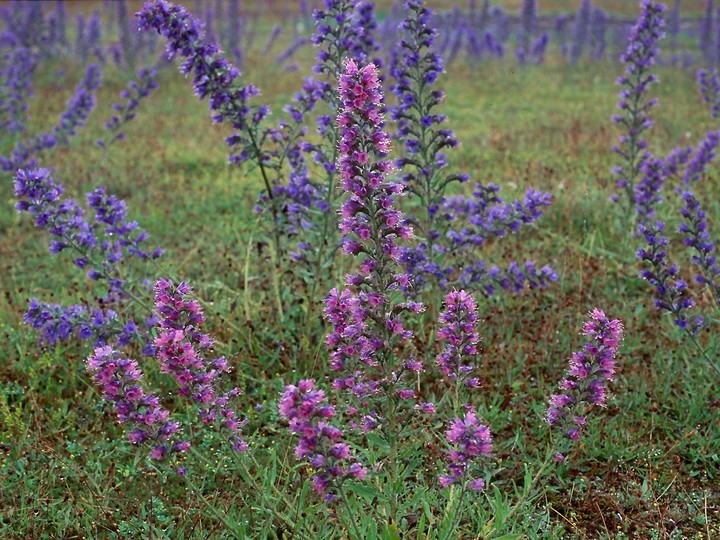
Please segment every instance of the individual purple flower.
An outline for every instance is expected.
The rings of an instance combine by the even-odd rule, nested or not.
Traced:
[[[649,264],[650,268],[642,271],[640,276],[655,287],[656,307],[669,312],[672,316],[676,326],[694,335],[705,325],[701,316],[690,322],[687,311],[694,305],[687,290],[687,284],[681,279],[677,277],[679,272],[677,266],[669,263],[667,251],[668,240],[664,235],[664,223],[659,221],[654,224],[639,224],[638,229],[645,239],[648,248],[638,249],[637,258]]]
[[[550,397],[546,418],[548,423],[559,428],[565,437],[571,440],[579,440],[581,428],[586,424],[588,411],[594,406],[606,407],[608,395],[607,383],[614,379],[616,368],[615,359],[620,342],[623,337],[623,325],[618,319],[609,320],[603,311],[594,308],[590,313],[590,319],[583,326],[582,333],[587,339],[581,351],[573,353],[565,377],[559,385],[561,392]]]
[[[206,358],[213,346],[213,340],[201,330],[205,318],[198,301],[190,299],[192,291],[185,282],[175,286],[170,280],[160,279],[155,283],[155,308],[159,317],[158,328],[159,332],[154,341],[156,349],[156,357],[160,364],[161,371],[172,375],[180,386],[179,394],[192,400],[199,405],[199,415],[203,425],[219,422],[233,434],[234,448],[238,451],[245,451],[248,446],[239,435],[244,422],[239,419],[235,408],[231,406],[231,401],[241,393],[236,387],[223,394],[219,388],[219,377],[230,370],[227,360],[223,355],[213,359]]]
[[[349,479],[364,480],[367,475],[367,469],[359,462],[354,460],[351,448],[343,439],[343,431],[331,424],[330,419],[336,415],[335,408],[327,404],[327,400],[323,391],[315,388],[315,381],[311,379],[299,381],[297,385],[287,385],[278,403],[278,410],[282,418],[288,420],[291,433],[300,435],[300,439],[295,448],[295,454],[297,458],[306,462],[314,470],[313,481],[314,489],[328,502],[336,501],[341,484]]]
[[[172,452],[185,452],[189,447],[188,443],[178,439],[181,424],[169,420],[170,414],[160,403],[158,396],[151,394],[146,394],[142,386],[143,374],[135,360],[122,357],[120,353],[109,346],[97,347],[87,360],[87,368],[93,375],[94,382],[102,389],[104,398],[114,405],[118,421],[128,426],[128,438],[132,444],[142,446],[152,446],[151,457],[155,460],[161,460]]]
[[[647,141],[643,139],[643,133],[653,126],[648,114],[649,109],[657,103],[656,99],[648,100],[645,95],[649,86],[658,79],[649,72],[658,54],[657,44],[663,36],[665,6],[650,0],[643,0],[642,13],[630,32],[626,49],[619,59],[625,66],[625,74],[616,81],[622,88],[618,105],[621,111],[620,115],[613,116],[613,121],[622,126],[625,132],[619,137],[619,144],[612,149],[621,157],[622,164],[616,167],[614,171],[617,177],[616,186],[625,197],[625,203],[629,210],[635,200],[634,195],[636,183],[645,163],[650,157],[647,147]],[[619,201],[620,197],[616,194],[612,200]]]
[[[440,486],[447,487],[456,483],[463,483],[463,487],[472,491],[482,491],[485,486],[484,480],[476,476],[477,462],[479,458],[489,456],[492,450],[492,438],[490,430],[478,417],[475,411],[469,410],[463,418],[455,418],[450,421],[450,427],[446,433],[446,438],[451,448],[446,455],[447,473],[439,477]]]
[[[108,148],[117,141],[124,139],[125,135],[122,131],[125,125],[135,118],[137,108],[142,100],[149,96],[152,91],[158,88],[157,77],[157,70],[148,68],[143,68],[138,71],[137,77],[138,81],[130,81],[128,88],[122,91],[120,95],[125,101],[122,103],[116,103],[111,106],[116,113],[105,124],[105,128],[109,133],[109,137],[107,141],[101,139],[96,142],[101,148]]]

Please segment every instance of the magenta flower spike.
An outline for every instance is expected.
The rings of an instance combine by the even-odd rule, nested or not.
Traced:
[[[230,405],[232,400],[240,394],[240,390],[236,387],[225,393],[219,391],[219,376],[230,371],[227,360],[223,355],[211,360],[206,357],[214,345],[212,338],[200,330],[205,320],[199,303],[189,298],[192,292],[191,288],[185,282],[175,286],[170,280],[160,279],[155,283],[155,305],[159,318],[159,335],[155,338],[156,356],[160,363],[162,371],[171,375],[175,378],[180,388],[180,395],[190,398],[200,406],[199,415],[203,424],[219,422],[233,434],[235,451],[243,452],[249,447],[239,435],[244,422],[239,419],[236,410]]]
[[[410,277],[399,271],[397,261],[401,252],[396,240],[410,238],[413,230],[406,223],[402,212],[395,208],[393,200],[403,192],[403,185],[386,180],[393,167],[385,157],[390,149],[390,139],[383,129],[384,121],[381,111],[383,98],[375,64],[369,64],[361,68],[352,60],[348,60],[339,83],[339,91],[342,108],[338,117],[340,132],[338,168],[342,179],[342,185],[348,196],[341,206],[340,230],[344,238],[343,252],[360,258],[359,273],[346,276],[347,290],[333,289],[326,300],[325,317],[334,327],[327,337],[331,366],[334,370],[346,372],[333,383],[336,390],[348,390],[360,398],[377,393],[385,382],[403,400],[414,398],[413,390],[399,387],[398,381],[404,371],[418,371],[422,365],[412,361],[403,366],[395,366],[392,357],[397,346],[411,338],[412,332],[405,327],[402,317],[403,312],[417,312],[423,309],[422,304],[415,302],[394,303],[390,298],[391,293],[409,285]],[[366,421],[363,426],[368,429],[376,422]]]
[[[103,390],[103,397],[114,405],[118,421],[131,427],[127,437],[133,445],[152,445],[151,458],[157,460],[163,459],[171,451],[186,451],[189,447],[189,443],[178,440],[172,443],[179,431],[181,423],[169,421],[170,412],[161,405],[158,396],[151,394],[146,394],[142,387],[142,373],[136,361],[128,358],[123,358],[118,351],[109,346],[95,348],[93,353],[87,360],[87,368],[93,375],[94,382]]]
[[[483,479],[476,477],[470,472],[478,458],[490,455],[492,448],[491,442],[492,438],[489,428],[479,419],[474,411],[469,410],[463,418],[452,418],[450,427],[446,433],[446,438],[451,448],[448,452],[446,458],[448,473],[439,477],[439,482],[442,487],[447,487],[454,483],[467,482],[466,488],[472,491],[482,491],[486,485]]]
[[[277,407],[281,417],[288,420],[291,433],[300,435],[300,439],[295,449],[295,454],[298,459],[306,461],[316,473],[313,477],[314,489],[328,502],[336,501],[338,488],[346,479],[364,480],[368,470],[359,462],[353,462],[352,452],[348,444],[343,442],[343,431],[328,422],[336,415],[334,406],[328,405],[324,391],[315,388],[315,381],[312,379],[300,380],[297,386],[287,385]]]
[[[616,368],[615,358],[623,335],[623,325],[618,319],[609,320],[603,311],[594,308],[590,313],[590,320],[583,325],[582,334],[588,338],[581,351],[573,353],[565,377],[559,386],[562,393],[553,395],[549,401],[549,407],[546,414],[546,420],[549,424],[557,426],[562,430],[564,436],[571,440],[579,440],[581,428],[586,424],[586,412],[594,406],[606,407],[608,394],[607,383],[613,380]]]

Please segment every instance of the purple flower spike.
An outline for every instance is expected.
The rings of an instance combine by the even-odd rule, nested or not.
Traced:
[[[648,246],[637,251],[637,258],[649,264],[650,268],[642,271],[640,276],[655,287],[656,307],[667,311],[673,316],[674,323],[680,328],[695,335],[704,325],[702,317],[698,317],[693,321],[689,321],[687,312],[694,304],[689,296],[686,283],[677,277],[679,271],[675,264],[670,264],[668,260],[667,248],[668,242],[664,234],[664,222],[657,222],[652,225],[639,224],[638,229],[645,239]]]
[[[710,106],[711,118],[717,118],[720,111],[720,80],[716,68],[710,69],[700,69],[697,73],[697,83],[704,103]]]
[[[94,352],[87,360],[87,368],[93,375],[93,379],[103,392],[103,397],[114,405],[119,422],[129,425],[128,438],[132,444],[152,446],[151,455],[152,459],[161,460],[171,452],[176,451],[184,452],[190,447],[186,441],[175,440],[179,432],[180,423],[169,421],[170,412],[160,405],[160,399],[155,395],[145,393],[142,387],[142,373],[136,361],[122,357],[119,352],[108,346],[95,348]]]
[[[657,44],[663,36],[665,6],[650,0],[643,0],[641,16],[631,30],[626,50],[619,58],[625,66],[625,73],[616,81],[622,88],[618,105],[621,114],[613,117],[613,121],[622,126],[625,132],[619,139],[620,144],[613,149],[621,158],[622,164],[614,169],[617,176],[616,186],[626,197],[625,203],[629,209],[635,200],[634,194],[636,187],[636,183],[645,163],[650,157],[643,135],[652,125],[647,111],[656,104],[656,100],[647,100],[645,95],[650,85],[658,79],[649,72],[656,59],[658,52]],[[612,198],[618,202],[619,195]]]
[[[108,141],[100,140],[97,141],[98,147],[107,148],[118,141],[124,139],[123,127],[135,118],[137,108],[142,100],[149,96],[152,91],[158,88],[157,77],[157,72],[155,69],[143,68],[138,71],[138,81],[130,81],[127,88],[121,92],[121,97],[126,101],[123,103],[115,103],[112,107],[115,113],[105,124],[105,129],[109,131],[110,135]]]
[[[684,235],[684,244],[694,249],[693,262],[701,271],[695,278],[700,285],[707,285],[717,301],[720,301],[720,266],[718,266],[715,249],[715,245],[712,241],[708,232],[707,220],[704,211],[692,192],[686,190],[681,196],[686,205],[681,211],[684,220],[678,231]]]
[[[613,380],[616,367],[615,358],[620,342],[623,337],[623,324],[618,320],[609,320],[602,311],[595,309],[590,312],[590,320],[583,325],[582,334],[588,338],[581,351],[572,354],[566,376],[558,386],[563,393],[554,395],[549,399],[550,404],[546,414],[546,420],[549,424],[560,427],[565,437],[571,440],[579,439],[581,428],[585,425],[587,411],[593,406],[605,407],[608,395],[607,383]]]
[[[475,302],[472,296],[464,290],[450,292],[445,298],[445,310],[440,314],[439,321],[441,326],[437,334],[437,340],[445,343],[444,349],[437,357],[437,362],[444,376],[472,387],[476,387],[478,383],[477,379],[468,377],[476,369],[472,362],[478,353],[478,344],[480,339],[476,329],[478,318]]]
[[[698,181],[703,177],[710,162],[714,160],[716,156],[716,152],[717,148],[720,143],[720,132],[716,131],[709,131],[705,136],[689,163],[683,177],[683,182],[685,186]]]
[[[250,98],[259,95],[259,89],[253,85],[242,86],[237,83],[240,73],[221,53],[218,43],[204,41],[201,21],[191,16],[184,7],[172,4],[164,0],[155,0],[146,3],[138,15],[140,30],[154,29],[167,40],[167,52],[170,57],[180,56],[185,59],[181,67],[182,74],[193,74],[193,83],[196,95],[201,99],[208,98],[214,122],[230,122],[236,132],[226,140],[233,153],[230,158],[231,161],[244,161],[252,157],[259,162],[265,162],[266,158],[257,144],[259,136],[258,126],[271,110],[266,106],[255,107],[250,105]],[[273,197],[269,186],[267,186],[269,196]]]
[[[296,457],[306,462],[316,473],[313,477],[314,489],[329,503],[337,499],[337,489],[347,479],[364,480],[368,471],[361,463],[355,462],[349,445],[343,441],[343,434],[342,430],[330,424],[329,420],[335,416],[335,409],[326,403],[326,398],[323,391],[315,388],[315,380],[309,379],[300,381],[297,386],[287,385],[277,407],[282,418],[288,420],[291,433],[301,435],[295,450]]]
[[[234,388],[224,394],[218,389],[220,375],[230,371],[226,358],[221,356],[211,360],[206,357],[213,346],[212,338],[200,330],[205,320],[199,302],[188,297],[192,292],[188,284],[182,283],[176,286],[170,280],[160,279],[155,283],[155,308],[160,318],[159,325],[159,335],[155,338],[156,356],[161,366],[161,371],[171,374],[176,380],[180,388],[180,395],[187,397],[199,405],[199,415],[203,424],[219,422],[232,433],[235,441],[234,448],[239,451],[244,451],[249,446],[238,436],[244,423],[239,419],[236,410],[230,405],[232,400],[240,394],[239,389]]]
[[[26,112],[28,108],[28,101],[32,94],[32,76],[38,61],[29,49],[24,47],[17,47],[4,54],[4,60],[0,65],[0,132],[5,131],[12,133],[24,133],[25,129]]]
[[[37,155],[60,144],[65,145],[69,143],[70,138],[76,135],[77,129],[84,126],[95,105],[95,92],[100,86],[102,75],[101,69],[98,65],[92,64],[87,67],[85,75],[76,88],[73,96],[67,103],[67,108],[61,115],[58,123],[50,132],[46,132],[29,139],[17,143],[9,157],[0,156],[0,168],[5,171],[15,171],[19,169],[35,166]]]
[[[492,450],[491,442],[492,438],[490,430],[477,416],[473,410],[467,412],[463,418],[455,418],[450,421],[450,427],[446,433],[447,440],[451,448],[446,457],[448,473],[440,476],[439,480],[441,487],[446,487],[452,484],[463,482],[467,482],[465,487],[473,491],[482,491],[486,485],[481,478],[473,478],[475,475],[473,469],[477,468],[478,458],[489,456]]]
[[[346,291],[333,289],[326,300],[325,317],[333,326],[327,337],[332,369],[345,372],[334,383],[335,390],[347,390],[359,397],[370,396],[389,386],[394,394],[404,400],[414,398],[414,392],[399,385],[401,375],[419,370],[421,366],[412,362],[402,369],[393,363],[396,347],[412,338],[412,332],[405,327],[402,316],[406,312],[417,313],[425,308],[418,302],[395,303],[391,298],[392,292],[408,286],[410,277],[398,271],[397,260],[401,252],[396,240],[409,238],[413,231],[405,222],[404,215],[394,207],[394,198],[402,193],[403,186],[387,181],[386,176],[392,169],[391,162],[383,159],[389,150],[390,141],[383,129],[382,94],[376,68],[372,63],[360,69],[353,60],[349,60],[338,85],[342,107],[338,119],[340,134],[338,168],[341,174],[343,186],[349,197],[342,203],[340,228],[344,238],[343,252],[360,258],[359,273],[346,276]],[[362,424],[368,430],[378,423],[374,420]]]

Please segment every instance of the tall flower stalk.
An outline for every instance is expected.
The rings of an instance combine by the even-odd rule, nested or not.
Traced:
[[[615,359],[620,342],[623,336],[623,325],[618,319],[609,320],[603,311],[595,309],[590,312],[590,320],[583,325],[582,333],[587,339],[581,351],[573,353],[565,377],[559,385],[561,393],[552,395],[546,415],[547,422],[559,429],[567,440],[574,441],[578,440],[582,429],[587,422],[587,414],[594,407],[605,407],[608,397],[607,383],[614,380],[616,368]],[[563,454],[558,454],[556,459],[563,460]]]
[[[402,249],[401,263],[414,277],[413,287],[406,292],[420,295],[427,286],[434,285],[444,289],[456,286],[486,291],[507,288],[516,279],[508,279],[505,271],[490,272],[478,271],[469,276],[467,270],[485,268],[485,263],[474,258],[473,251],[487,239],[517,232],[522,224],[535,222],[542,214],[542,208],[550,204],[549,194],[528,190],[524,201],[505,202],[497,195],[498,187],[478,185],[471,198],[460,196],[447,199],[446,192],[452,184],[467,181],[468,175],[446,172],[447,160],[445,151],[459,144],[453,132],[442,127],[447,117],[435,111],[445,98],[443,92],[432,87],[443,69],[441,57],[432,49],[437,32],[430,24],[432,13],[421,0],[410,0],[405,3],[405,18],[400,26],[402,33],[398,46],[393,52],[390,72],[395,81],[390,90],[397,96],[397,104],[390,108],[391,117],[398,122],[397,138],[403,145],[404,155],[396,161],[410,199],[416,199],[418,215],[410,214],[420,236],[417,245]],[[525,281],[545,284],[555,278],[549,267],[539,271],[531,263],[526,274],[521,266],[515,265],[515,278],[519,278],[521,290]]]
[[[390,496],[389,515],[393,521],[396,516],[400,494],[397,490],[397,483],[402,466],[399,455],[402,410],[412,409],[402,404],[413,401],[415,394],[405,375],[422,369],[422,363],[411,360],[401,363],[398,356],[400,348],[412,337],[412,332],[405,327],[404,313],[421,311],[424,306],[415,302],[400,302],[394,297],[410,278],[401,272],[397,263],[400,254],[398,240],[408,239],[412,233],[401,212],[395,208],[395,198],[403,193],[403,186],[386,179],[394,166],[385,158],[390,148],[390,139],[383,130],[382,94],[376,68],[372,63],[361,68],[352,60],[348,60],[339,84],[339,91],[342,107],[338,119],[340,135],[338,168],[347,197],[342,205],[340,228],[343,238],[343,252],[359,258],[358,272],[347,276],[345,291],[333,289],[326,301],[325,315],[333,328],[327,336],[331,368],[341,373],[334,383],[336,391],[350,394],[359,406],[350,408],[361,418],[361,428],[365,431],[379,429],[389,448],[388,455]]]
[[[113,104],[112,107],[115,112],[105,124],[105,128],[108,133],[107,139],[98,139],[97,144],[102,148],[107,149],[115,143],[125,138],[125,133],[122,131],[127,124],[135,118],[136,111],[142,100],[148,97],[152,91],[158,88],[157,73],[156,69],[142,68],[138,71],[137,77],[137,81],[130,81],[127,88],[121,92],[120,97],[126,101]]]
[[[614,201],[623,203],[627,210],[631,211],[636,200],[635,193],[636,186],[645,164],[651,156],[647,149],[647,142],[643,135],[652,125],[648,112],[657,103],[656,99],[647,100],[646,93],[650,85],[658,80],[650,71],[658,54],[657,44],[663,36],[665,6],[652,0],[643,0],[641,16],[631,30],[628,40],[627,48],[620,58],[625,67],[625,74],[616,81],[622,88],[618,105],[621,114],[613,116],[613,121],[623,127],[624,132],[619,139],[619,144],[612,149],[621,157],[621,163],[613,170],[617,177],[616,185],[621,194],[612,196]]]
[[[67,145],[71,137],[75,136],[78,129],[84,126],[95,105],[95,91],[100,87],[102,72],[98,65],[92,64],[87,67],[84,78],[76,88],[73,97],[67,102],[67,108],[61,115],[57,125],[51,130],[16,144],[10,156],[0,156],[0,168],[5,171],[15,171],[22,168],[32,167],[37,164],[36,158],[44,151],[52,148],[60,144]]]

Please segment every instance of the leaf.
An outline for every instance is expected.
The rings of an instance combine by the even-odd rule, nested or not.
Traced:
[[[350,484],[347,486],[349,491],[351,491],[362,498],[366,504],[371,504],[375,500],[377,496],[377,492],[372,486],[361,484]]]
[[[368,433],[366,436],[367,440],[374,445],[384,450],[389,451],[390,447],[387,441],[386,441],[381,437],[375,433]]]
[[[401,540],[396,524],[392,523],[385,527],[383,531],[381,536],[382,540]]]

